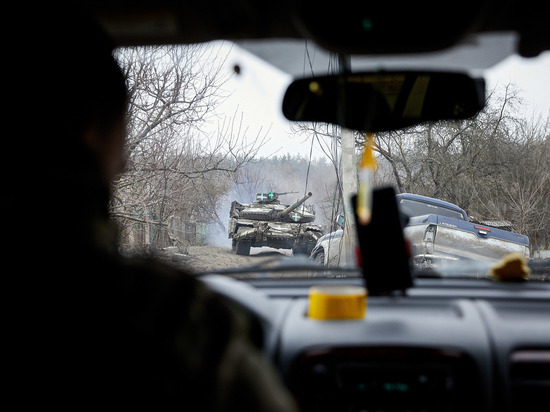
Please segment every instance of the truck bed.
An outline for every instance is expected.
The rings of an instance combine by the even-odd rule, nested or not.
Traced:
[[[496,261],[508,253],[519,252],[529,257],[529,241],[527,236],[466,221],[433,214],[411,217],[404,232],[414,246],[414,254],[417,258],[422,255],[429,255],[430,259],[447,260],[453,260],[464,259],[480,261]],[[431,250],[426,243],[425,236],[427,230],[435,231]]]

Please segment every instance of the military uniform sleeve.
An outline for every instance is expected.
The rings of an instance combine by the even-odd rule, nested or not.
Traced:
[[[224,403],[218,407],[220,411],[234,411],[285,412],[298,411],[293,399],[284,386],[273,366],[266,360],[258,349],[241,340],[233,340],[228,346],[220,367],[220,401]]]
[[[127,292],[123,307],[128,308],[131,335],[124,334],[125,352],[130,368],[125,373],[132,382],[129,392],[138,395],[137,399],[150,398],[156,402],[178,404],[188,410],[256,412],[291,412],[297,410],[290,392],[286,389],[275,368],[262,354],[258,337],[262,335],[258,324],[248,311],[229,299],[211,290],[191,275],[162,265],[150,264],[137,271],[129,269]]]
[[[216,354],[218,357],[216,381],[212,393],[215,397],[214,411],[265,412],[292,412],[298,410],[290,393],[285,386],[275,368],[261,351],[258,340],[259,326],[245,309],[227,298],[209,290],[199,292],[203,302],[209,309],[203,307],[204,313],[210,313],[208,317],[215,330],[216,339],[224,339],[217,348],[222,351]]]

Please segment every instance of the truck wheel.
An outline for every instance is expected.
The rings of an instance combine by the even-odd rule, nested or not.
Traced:
[[[237,244],[236,240],[232,239],[232,251],[235,252],[236,250],[236,244]]]
[[[236,244],[236,249],[235,247],[236,254],[241,255],[245,255],[245,256],[249,255],[251,246],[251,243],[249,242],[237,241]]]
[[[314,259],[316,263],[317,263],[324,266],[325,264],[325,255],[324,251],[320,251],[320,252],[316,254]]]

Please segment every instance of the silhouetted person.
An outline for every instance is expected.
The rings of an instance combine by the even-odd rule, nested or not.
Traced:
[[[91,21],[63,10],[58,13],[46,8],[38,15],[21,20],[22,28],[30,40],[21,43],[22,60],[14,59],[10,65],[23,70],[15,81],[22,103],[15,106],[21,123],[15,135],[17,165],[9,179],[8,198],[13,204],[13,243],[25,252],[10,276],[17,277],[13,300],[9,313],[16,327],[8,335],[13,348],[7,352],[13,367],[8,374],[18,408],[30,403],[56,409],[156,407],[171,406],[178,410],[293,411],[294,405],[273,368],[264,360],[258,347],[262,336],[258,325],[242,308],[209,290],[195,278],[158,262],[123,258],[116,253],[116,236],[108,217],[109,188],[112,180],[122,170],[127,98],[124,78],[113,56],[111,42]]]

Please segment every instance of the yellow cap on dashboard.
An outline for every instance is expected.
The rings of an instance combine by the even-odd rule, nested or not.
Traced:
[[[310,288],[309,297],[308,317],[317,320],[339,320],[362,319],[365,315],[366,309],[367,291],[364,287],[356,286],[314,286]]]

